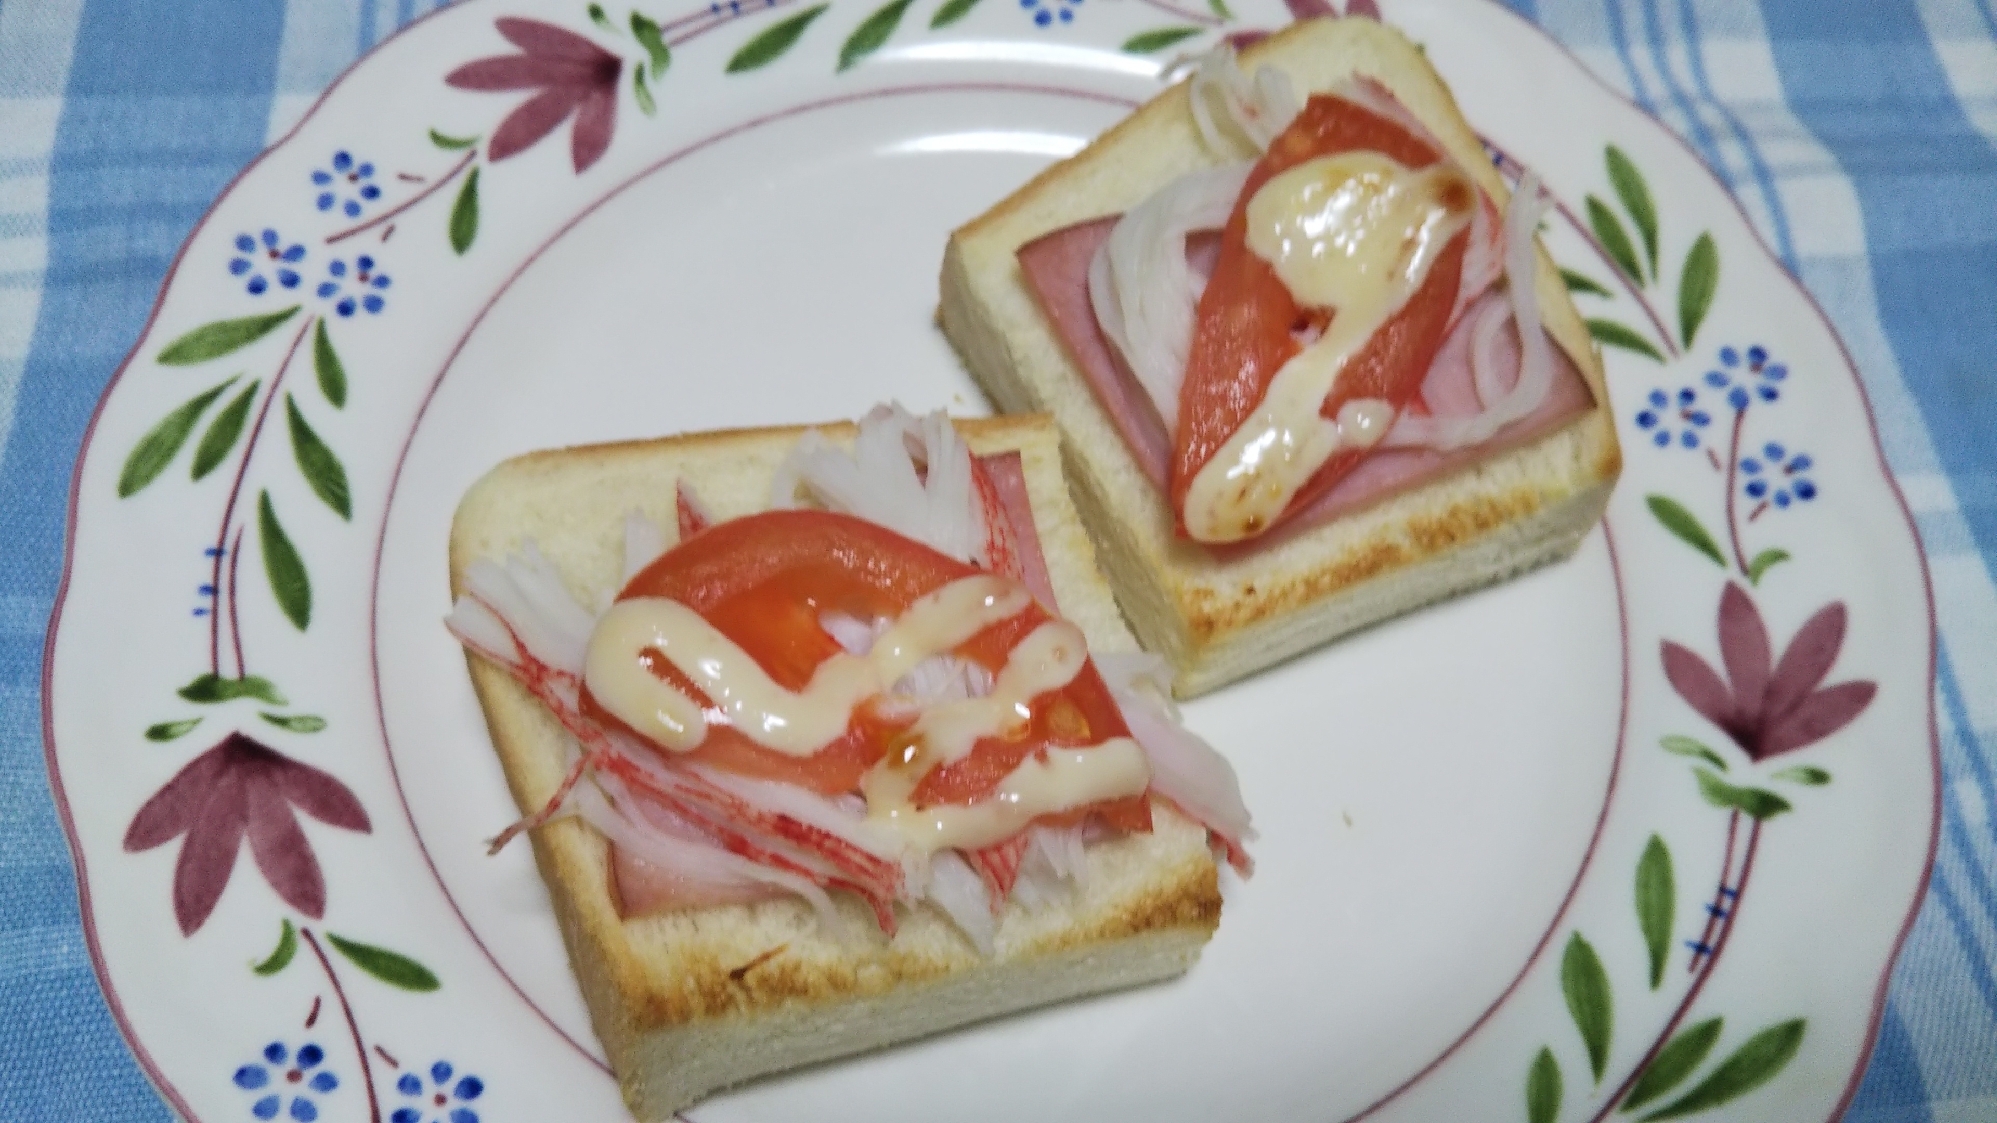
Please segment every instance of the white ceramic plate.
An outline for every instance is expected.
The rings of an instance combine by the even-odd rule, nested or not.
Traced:
[[[464,488],[499,459],[533,448],[695,429],[853,417],[881,398],[975,413],[985,407],[931,324],[944,235],[1152,94],[1170,57],[1291,18],[1270,0],[1178,9],[1174,0],[840,0],[633,11],[478,0],[422,20],[371,54],[226,192],[187,243],[143,338],[103,401],[77,474],[70,562],[48,664],[48,737],[102,981],[143,1065],[190,1120],[608,1120],[622,1117],[525,848],[485,858],[482,843],[513,817],[455,646],[443,631],[446,524]],[[1560,49],[1495,4],[1408,1],[1386,15],[1423,43],[1495,150],[1538,170],[1566,211],[1548,224],[1554,255],[1601,288],[1578,297],[1603,338],[1628,467],[1606,524],[1571,562],[1356,637],[1188,707],[1189,721],[1234,758],[1262,833],[1255,879],[1227,885],[1226,920],[1199,966],[1181,982],[1004,1021],[720,1096],[689,1113],[697,1120],[1009,1118],[1594,1120],[1635,1098],[1642,1114],[1822,1119],[1848,1099],[1868,1051],[1890,962],[1922,889],[1937,819],[1929,685],[1930,605],[1911,525],[1885,472],[1856,375],[1819,312],[1761,248],[1727,195],[1663,129],[1599,87]]]

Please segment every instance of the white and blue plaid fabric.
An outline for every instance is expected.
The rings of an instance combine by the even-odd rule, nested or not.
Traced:
[[[1512,0],[1614,86],[1676,130],[1736,193],[1766,241],[1828,311],[1862,372],[1891,465],[1915,513],[1934,577],[1941,643],[1937,691],[1946,814],[1930,891],[1896,968],[1872,1062],[1846,1118],[1854,1123],[1997,1121],[1997,581],[1997,0]],[[166,1120],[172,1116],[133,1061],[104,1005],[79,926],[75,883],[44,765],[40,697],[44,634],[58,584],[69,478],[87,421],[111,374],[139,333],[174,252],[219,190],[360,52],[432,6],[432,0],[0,0],[0,527],[8,546],[0,574],[0,1089],[0,1120]]]

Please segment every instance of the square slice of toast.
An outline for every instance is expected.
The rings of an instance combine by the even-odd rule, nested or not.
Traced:
[[[942,269],[939,323],[975,379],[1003,412],[1052,412],[1061,427],[1069,480],[1123,609],[1142,644],[1172,662],[1179,697],[1195,696],[1301,653],[1348,632],[1569,555],[1602,513],[1622,465],[1599,355],[1551,260],[1539,250],[1537,292],[1548,334],[1580,370],[1596,406],[1547,436],[1329,522],[1223,558],[1175,535],[1171,510],[1139,465],[1036,301],[1015,255],[1022,246],[1056,230],[1130,209],[1175,177],[1225,162],[1200,140],[1183,81],[1152,100],[1079,153],[1055,165],[950,237]],[[1370,19],[1306,20],[1241,52],[1245,72],[1268,64],[1287,72],[1301,98],[1361,75],[1379,81],[1438,138],[1451,156],[1502,209],[1510,193],[1448,91],[1417,46],[1385,24]]]
[[[1217,926],[1220,908],[1216,865],[1203,829],[1154,802],[1154,830],[1093,843],[1072,899],[1030,910],[1013,902],[998,923],[995,954],[986,956],[932,906],[899,907],[899,931],[888,940],[860,901],[834,893],[849,933],[828,933],[802,900],[783,899],[624,919],[613,898],[608,843],[577,818],[558,819],[529,832],[588,1010],[631,1110],[640,1120],[663,1120],[709,1093],[749,1079],[909,1040],[998,1015],[1175,976],[1187,970]],[[625,516],[636,509],[663,527],[675,525],[676,481],[687,480],[717,521],[765,508],[773,475],[804,429],[773,427],[533,453],[499,465],[472,487],[456,513],[449,543],[453,595],[462,592],[465,569],[477,559],[502,560],[532,542],[551,560],[581,605],[602,604],[621,587]],[[1061,612],[1085,631],[1094,652],[1134,649],[1062,482],[1057,430],[1044,415],[956,422],[974,455],[1019,449],[1039,535]],[[523,816],[544,807],[562,781],[570,736],[504,669],[468,654],[471,675],[508,782]],[[856,428],[844,423],[818,429],[835,443],[850,444]]]

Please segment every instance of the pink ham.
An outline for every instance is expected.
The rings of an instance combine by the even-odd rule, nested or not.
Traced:
[[[690,908],[704,908],[727,904],[747,904],[783,896],[785,891],[773,885],[746,881],[732,882],[712,882],[696,879],[672,867],[647,861],[623,846],[613,845],[610,849],[612,864],[611,874],[614,896],[620,915],[629,918],[665,913]]]
[[[1148,394],[1099,325],[1089,296],[1088,271],[1096,252],[1106,242],[1120,216],[1112,216],[1060,229],[1022,246],[1016,253],[1024,276],[1054,330],[1084,374],[1096,396],[1145,474],[1162,489],[1167,482],[1173,440]]]
[[[1167,487],[1172,440],[1150,399],[1096,323],[1088,291],[1088,265],[1118,219],[1112,216],[1057,230],[1020,248],[1017,256],[1030,289],[1139,465],[1162,493]],[[1593,406],[1593,395],[1578,370],[1558,346],[1552,348],[1556,366],[1553,389],[1532,413],[1509,425],[1483,443],[1447,452],[1424,449],[1377,449],[1343,480],[1271,534],[1245,544],[1216,550],[1218,557],[1236,556],[1384,500],[1485,459],[1523,445],[1557,429]],[[1481,302],[1506,299],[1487,282],[1486,289],[1457,320],[1424,381],[1420,403],[1431,416],[1469,416],[1481,411],[1469,362],[1471,325]],[[1511,375],[1500,380],[1506,388],[1515,382],[1519,351],[1515,327],[1506,328],[1501,349]],[[1200,269],[1199,248],[1189,239],[1189,256]]]

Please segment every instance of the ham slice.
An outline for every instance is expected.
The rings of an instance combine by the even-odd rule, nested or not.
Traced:
[[[620,915],[629,918],[728,904],[748,904],[783,896],[786,891],[778,886],[748,881],[702,881],[684,872],[684,868],[650,862],[634,854],[630,847],[615,844],[610,848],[614,896]]]
[[[1088,265],[1119,217],[1111,216],[1057,230],[1019,248],[1017,256],[1030,290],[1144,473],[1163,494],[1167,488],[1172,439],[1142,386],[1101,331],[1093,313],[1088,288]],[[1595,405],[1591,390],[1566,353],[1554,345],[1554,386],[1535,411],[1498,431],[1489,441],[1448,452],[1418,448],[1377,448],[1354,471],[1271,534],[1244,544],[1213,550],[1220,557],[1238,556],[1385,500],[1553,432]],[[1507,299],[1490,285],[1460,314],[1427,374],[1415,410],[1434,416],[1472,416],[1481,410],[1470,362],[1470,330],[1485,302]],[[1516,381],[1520,350],[1515,326],[1503,331],[1500,350],[1508,374],[1499,380],[1506,389]],[[1202,274],[1210,268],[1212,250],[1197,238],[1188,240],[1189,259]]]

